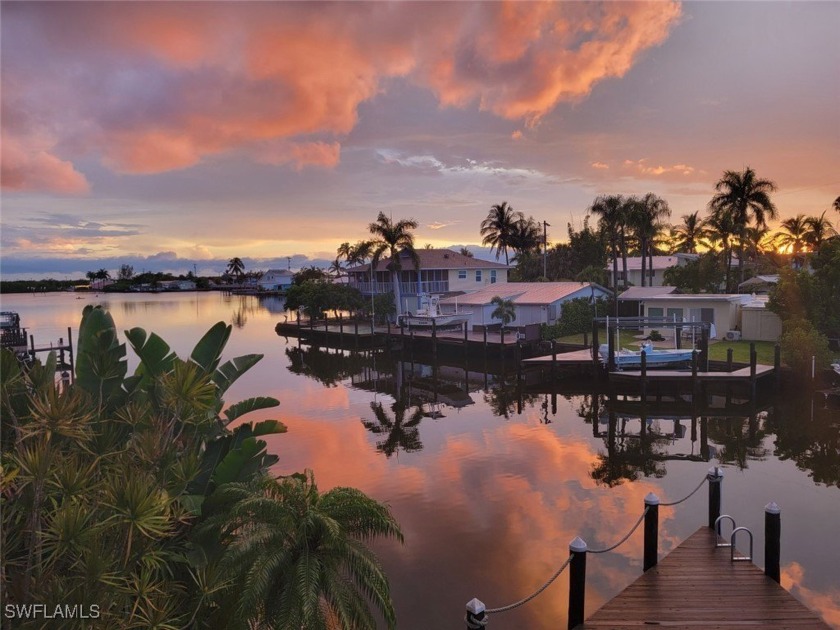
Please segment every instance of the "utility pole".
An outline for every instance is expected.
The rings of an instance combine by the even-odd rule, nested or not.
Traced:
[[[543,271],[543,277],[547,278],[547,229],[550,225],[544,219],[543,223],[544,229],[544,240]]]
[[[287,267],[289,271],[291,268],[291,257],[288,257],[287,255]]]

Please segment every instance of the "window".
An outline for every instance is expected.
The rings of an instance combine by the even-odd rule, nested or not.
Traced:
[[[551,322],[555,321],[557,318],[557,304],[548,304],[548,321]]]
[[[467,270],[465,269],[460,269],[462,270],[458,270],[458,278],[461,280],[466,280],[467,278]]]
[[[647,309],[648,313],[648,317],[654,318],[655,317],[659,318],[663,317],[664,313],[663,312],[663,308],[659,307],[651,307]]]
[[[679,321],[679,322],[683,321],[683,308],[668,308],[666,314],[668,320],[671,321]]]
[[[491,284],[496,283],[497,279],[497,274],[496,270],[491,270],[490,273],[490,282]]]
[[[481,282],[482,280],[482,270],[476,270],[475,275],[475,281],[477,282]]]

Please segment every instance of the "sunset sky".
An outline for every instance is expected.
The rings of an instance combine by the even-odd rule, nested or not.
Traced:
[[[327,264],[341,242],[362,239],[379,211],[418,220],[417,246],[478,245],[478,227],[491,205],[503,202],[550,224],[549,239],[563,241],[569,221],[578,229],[595,195],[658,193],[670,203],[675,223],[683,214],[704,209],[723,170],[751,167],[780,187],[774,198],[783,217],[822,213],[840,193],[840,2],[568,3],[513,2],[231,3],[32,3],[2,2],[2,277],[79,277],[102,266],[114,273],[122,262],[147,270],[219,274],[233,255],[245,259],[247,269]]]

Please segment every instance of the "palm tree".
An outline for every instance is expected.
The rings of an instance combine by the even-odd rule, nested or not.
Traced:
[[[743,172],[725,171],[722,177],[715,185],[716,193],[708,205],[715,212],[725,210],[732,215],[738,240],[739,268],[739,282],[743,282],[743,238],[745,230],[752,221],[759,227],[765,226],[768,219],[776,219],[777,210],[770,197],[770,193],[776,190],[775,182],[757,177],[753,169],[747,167]]]
[[[374,434],[387,434],[387,438],[376,444],[377,450],[389,457],[401,450],[408,452],[422,451],[423,445],[419,437],[418,426],[424,416],[422,408],[418,406],[406,420],[406,412],[408,408],[405,403],[397,401],[390,407],[394,415],[392,421],[381,402],[371,402],[370,406],[376,421],[362,420],[363,426]]]
[[[737,240],[736,231],[737,229],[731,213],[729,211],[721,209],[712,213],[712,214],[706,221],[705,235],[707,239],[706,244],[711,248],[717,250],[720,248],[723,262],[726,272],[726,290],[730,291],[730,280],[732,261],[733,242]]]
[[[491,318],[501,320],[503,328],[516,319],[516,307],[512,299],[504,299],[499,296],[494,296],[491,300],[491,304],[496,307],[491,314]]]
[[[806,243],[810,246],[812,251],[818,251],[823,242],[828,238],[835,235],[836,231],[830,221],[825,218],[826,210],[818,217],[814,216],[806,218],[807,229],[806,238]]]
[[[781,226],[783,231],[779,233],[777,240],[781,247],[790,249],[794,259],[799,255],[807,241],[808,230],[808,226],[806,218],[804,214],[800,214],[782,221]]]
[[[749,227],[745,230],[744,237],[744,250],[749,259],[755,262],[760,256],[776,250],[778,246],[777,239],[779,235],[771,233],[769,227]]]
[[[376,222],[369,224],[369,231],[376,237],[372,243],[372,253],[371,268],[375,270],[381,258],[387,253],[389,260],[387,267],[391,274],[394,291],[396,312],[398,316],[402,313],[401,309],[400,274],[402,267],[400,259],[401,254],[406,254],[413,262],[419,278],[420,272],[420,261],[414,247],[414,237],[410,230],[417,229],[418,222],[412,219],[399,221],[395,223],[381,211]]]
[[[461,248],[459,252],[460,254],[467,257],[472,258],[474,257],[474,254],[466,247],[461,247]]]
[[[488,215],[482,222],[480,228],[480,233],[483,238],[482,244],[490,246],[491,250],[496,249],[496,260],[504,253],[506,264],[510,263],[507,249],[512,248],[514,235],[517,223],[525,218],[523,214],[515,211],[504,201],[492,206]]]
[[[244,274],[244,264],[242,260],[238,257],[234,257],[229,260],[228,265],[226,269],[226,273],[235,277],[240,280]]]
[[[210,518],[202,528],[208,536],[216,533],[224,548],[220,566],[229,577],[239,598],[239,613],[243,619],[264,620],[266,627],[317,630],[351,628],[375,630],[377,624],[370,607],[372,603],[391,629],[396,627],[396,615],[391,601],[388,580],[375,556],[365,545],[366,541],[379,537],[403,540],[402,532],[387,507],[352,488],[338,487],[324,493],[319,492],[311,471],[279,479],[267,478],[250,484],[232,483],[217,493],[217,501],[230,505],[226,514]]]
[[[840,196],[838,196],[834,201],[832,206],[835,211],[840,212]]]
[[[602,196],[597,197],[589,208],[588,213],[598,216],[601,232],[606,236],[611,252],[613,266],[612,283],[613,290],[617,290],[618,284],[618,260],[622,238],[624,222],[624,210],[625,200],[621,195]],[[626,261],[624,270],[626,283]]]
[[[683,223],[674,229],[674,239],[675,251],[687,253],[697,253],[697,247],[701,242],[704,236],[705,224],[705,220],[699,217],[699,210],[682,216]]]
[[[543,239],[543,235],[539,224],[531,217],[526,218],[522,215],[514,225],[510,238],[509,246],[514,250],[517,256],[521,256],[522,254],[537,251],[542,243]]]
[[[642,279],[641,286],[646,286],[646,259],[649,258],[651,270],[653,265],[653,248],[652,243],[657,237],[662,228],[662,219],[671,214],[667,202],[652,193],[649,193],[639,200],[635,200],[631,207],[629,219],[629,224],[640,244],[641,266]]]

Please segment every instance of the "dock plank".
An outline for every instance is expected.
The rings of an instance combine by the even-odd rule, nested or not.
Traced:
[[[655,626],[680,629],[717,629],[751,627],[770,628],[829,628],[818,615],[806,607],[751,562],[731,562],[729,548],[715,548],[716,535],[712,529],[702,527],[657,564],[586,620],[579,629],[609,628],[616,630]]]

